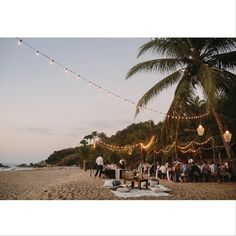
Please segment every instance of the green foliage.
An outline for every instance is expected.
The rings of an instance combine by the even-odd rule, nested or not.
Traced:
[[[175,84],[177,85],[173,102],[171,108],[187,101],[189,97],[195,93],[196,86],[200,87],[206,96],[206,102],[209,109],[214,109],[220,99],[217,98],[229,93],[230,89],[230,85],[235,79],[236,75],[228,70],[234,70],[236,66],[236,38],[161,38],[151,40],[140,48],[138,56],[151,52],[155,55],[155,59],[139,63],[131,68],[127,75],[127,79],[138,73],[147,72],[156,72],[158,71],[167,73],[169,74],[165,77],[144,94],[138,103],[137,107],[136,114],[140,112],[139,108],[144,106],[164,89],[166,89]]]
[[[80,141],[81,146],[74,148],[64,149],[59,151],[55,151],[52,155],[50,155],[46,161],[47,164],[50,164],[63,166],[78,165],[82,167],[84,160],[86,161],[87,168],[91,168],[94,165],[95,159],[98,155],[103,154],[105,163],[113,163],[118,164],[120,159],[125,159],[128,167],[133,167],[137,168],[137,166],[140,160],[140,147],[135,148],[130,156],[127,152],[121,152],[108,150],[98,145],[94,149],[92,144],[88,144],[85,138],[89,139],[90,135],[86,135],[83,140]],[[146,122],[134,123],[130,125],[126,128],[120,131],[108,138],[104,133],[97,133],[95,130],[92,134],[92,138],[99,137],[103,141],[107,143],[112,145],[123,146],[130,144],[134,144],[138,143],[143,142],[144,144],[150,141],[150,138],[154,135],[158,137],[160,134],[162,124],[158,123],[156,126],[153,121],[148,121]],[[153,154],[147,153],[143,153],[144,157],[148,158]]]
[[[73,148],[67,148],[69,149],[65,149],[57,151],[56,151],[52,154],[50,155],[46,161],[47,164],[50,164],[55,165],[61,161],[66,157],[69,155],[70,155],[75,153],[75,149]]]
[[[77,153],[74,153],[65,157],[59,162],[55,165],[62,166],[67,166],[78,165],[80,157]]]

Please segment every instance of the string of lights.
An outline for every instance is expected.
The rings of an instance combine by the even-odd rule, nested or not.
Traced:
[[[193,145],[191,144],[197,144],[195,145],[201,146],[206,144],[213,138],[212,136],[210,137],[206,140],[203,142],[197,142],[193,140],[186,145],[185,146],[181,146],[177,145],[177,148],[181,150],[180,151],[183,153],[186,153],[190,151],[188,150],[195,150],[191,148],[187,150],[183,150],[191,146]],[[170,147],[171,148],[166,149],[168,150],[162,149],[161,149],[157,152],[158,151],[153,151],[157,154],[160,154],[161,152],[166,153],[170,152],[175,145],[175,142],[173,142]]]
[[[181,150],[182,154],[183,152],[184,154],[189,152],[194,153],[198,152],[200,149],[201,148],[195,149],[190,148],[190,149],[183,151],[185,150]]]
[[[125,152],[129,152],[127,153],[131,154],[133,150],[131,147],[129,149],[128,147],[124,148],[118,147],[113,145],[109,145],[102,143],[97,143],[98,145],[104,148],[114,152],[114,151]]]
[[[212,147],[206,148],[201,147],[202,150],[207,151],[212,150],[213,149],[213,145]]]
[[[209,137],[208,139],[203,142],[197,142],[193,140],[190,142],[185,146],[176,146],[181,150],[186,149],[187,148],[193,144],[195,144],[199,146],[201,146],[207,144],[211,139],[212,141],[213,136]]]
[[[190,148],[191,149],[185,150],[179,150],[183,153],[191,152],[195,152],[194,153],[200,150],[208,151],[213,149],[213,146],[207,148],[201,147],[199,147],[199,148],[195,150]],[[219,148],[224,148],[224,147],[222,144],[221,146],[217,145],[214,147]],[[235,142],[230,145],[232,146],[236,144],[236,142]],[[207,143],[207,139],[205,142],[202,143],[206,144]],[[211,137],[208,139],[212,139],[212,137]]]
[[[153,136],[150,141],[147,145],[145,145],[142,143],[140,143],[140,144],[143,149],[147,149],[151,146],[153,142],[155,137]]]
[[[166,153],[170,152],[175,145],[175,142],[172,143],[172,144],[167,150],[161,149],[157,152],[158,151],[154,151],[154,153],[158,154],[157,155],[161,153],[161,152]]]
[[[188,120],[199,119],[205,117],[210,113],[208,112],[204,113],[204,114],[192,116],[189,116],[185,114],[183,116],[179,116],[167,114],[163,112],[159,111],[149,108],[146,106],[141,107],[136,103],[115,93],[108,89],[107,89],[100,85],[80,75],[80,74],[73,70],[69,67],[64,65],[58,61],[53,57],[51,57],[46,54],[40,50],[32,46],[22,39],[20,38],[16,38],[17,40],[18,45],[24,45],[34,51],[37,56],[41,56],[48,60],[51,65],[55,64],[56,65],[62,68],[65,72],[65,73],[69,73],[73,74],[74,77],[75,75],[75,79],[80,80],[80,79],[86,82],[90,85],[93,86],[107,94],[107,95],[115,97],[115,98],[133,106],[135,106],[140,110],[144,109],[143,110],[155,113],[157,113],[163,116],[174,119],[184,120]]]
[[[120,146],[109,144],[106,143],[101,141],[96,142],[96,145],[99,145],[103,147],[112,151],[126,151],[130,154],[132,153],[133,149],[139,146],[143,148],[143,149],[147,149],[153,144],[154,140],[155,137],[153,136],[150,141],[149,141],[147,145],[142,144],[144,143],[139,143],[130,145]]]

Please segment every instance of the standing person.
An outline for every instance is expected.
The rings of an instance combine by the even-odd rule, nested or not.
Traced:
[[[211,165],[209,165],[209,167],[211,178],[214,182],[215,181],[217,180],[217,173],[218,175],[217,170],[217,166],[214,162],[213,160],[211,163]]]
[[[103,155],[102,154],[96,158],[97,169],[95,175],[95,179],[99,172],[99,177],[100,179],[103,168],[104,163],[103,159]]]
[[[161,166],[159,162],[157,162],[156,171],[156,179],[160,178],[161,176],[160,172],[160,168]]]
[[[202,167],[202,178],[203,182],[209,182],[209,166],[207,162],[208,161],[204,161],[204,163]]]
[[[122,169],[125,169],[125,163],[123,159],[121,159],[119,163],[119,167]]]
[[[165,179],[166,177],[167,168],[165,164],[162,164],[159,170],[161,171],[161,179]]]

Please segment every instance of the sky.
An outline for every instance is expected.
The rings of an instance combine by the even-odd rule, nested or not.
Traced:
[[[82,80],[76,80],[72,74],[66,72],[61,68],[51,64],[42,56],[36,56],[34,52],[24,45],[19,46],[15,38],[0,38],[0,107],[1,111],[0,122],[0,163],[34,163],[45,159],[56,150],[78,146],[83,137],[93,131],[104,132],[109,136],[133,123],[137,123],[141,121],[152,120],[156,123],[164,118],[160,114],[144,111],[134,118],[135,108],[95,88]],[[144,73],[134,76],[128,80],[124,79],[130,68],[139,62],[155,57],[154,55],[143,56],[137,60],[138,48],[150,39],[146,38],[23,38],[26,42],[71,68],[84,77],[99,84],[111,91],[135,102],[139,100],[141,96],[165,75],[159,74],[150,74]],[[173,97],[174,88],[163,92],[147,105],[147,106],[166,113]]]

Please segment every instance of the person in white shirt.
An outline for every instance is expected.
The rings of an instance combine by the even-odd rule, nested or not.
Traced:
[[[95,179],[99,172],[99,177],[100,179],[103,168],[104,163],[103,159],[103,155],[102,154],[96,158],[97,169],[95,175]]]
[[[210,166],[209,167],[209,168],[211,175],[217,175],[217,168],[216,164],[212,161]]]
[[[159,170],[161,171],[161,176],[163,180],[166,176],[167,168],[164,164],[163,164],[162,164]]]

